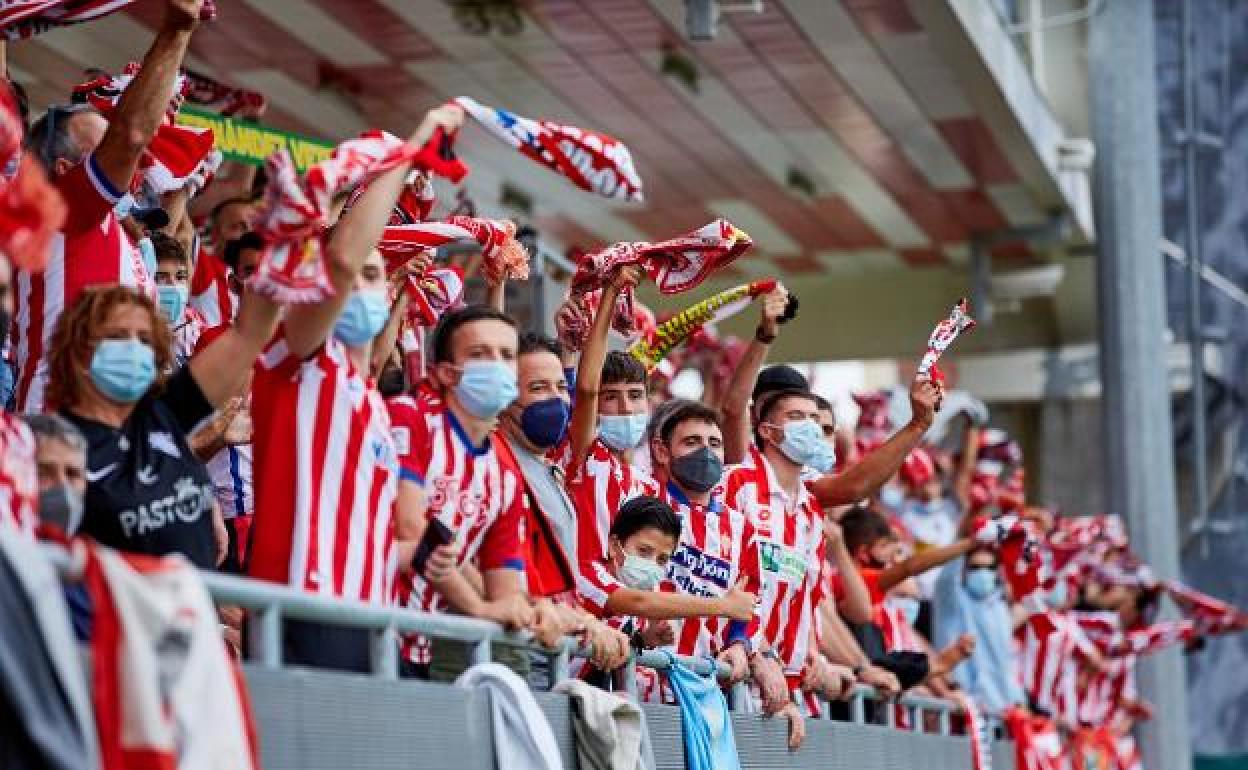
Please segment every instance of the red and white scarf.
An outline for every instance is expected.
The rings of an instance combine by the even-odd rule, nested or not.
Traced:
[[[216,142],[212,129],[179,125],[174,120],[188,90],[189,82],[181,73],[176,80],[164,118],[145,150],[141,164],[142,174],[158,194],[179,190],[207,160]],[[102,75],[74,87],[72,94],[73,101],[88,103],[95,107],[106,117],[111,117],[122,95],[142,68],[138,62],[130,62],[120,75]]]
[[[102,770],[142,769],[211,770],[224,767],[251,770],[259,767],[256,739],[246,687],[222,640],[217,613],[195,570],[182,557],[153,558],[82,543],[78,546],[85,554],[84,584],[92,600],[92,687]]]
[[[516,224],[509,220],[498,220],[460,216],[452,216],[443,221],[416,223],[386,227],[378,246],[387,262],[388,269],[392,269],[421,253],[432,251],[440,247],[459,242],[476,242],[481,248],[483,273],[488,282],[495,285],[504,280],[527,280],[529,273],[529,254],[515,238]]]
[[[56,28],[81,23],[113,13],[131,4],[134,0],[0,0],[0,36],[9,40],[26,39]],[[207,20],[216,16],[215,0],[206,0],[200,20]]]
[[[225,116],[231,116],[241,113],[249,113],[261,110],[266,106],[266,100],[263,94],[253,91],[228,85],[206,75],[189,70],[182,70],[182,76],[186,82],[185,97],[187,102],[219,113]]]
[[[718,219],[690,233],[660,242],[620,242],[601,250],[581,255],[570,285],[571,296],[588,294],[603,288],[618,268],[638,264],[654,282],[661,293],[672,294],[684,292],[701,284],[711,272],[732,262],[753,245],[752,239],[747,234],[725,219]],[[613,327],[627,337],[635,333],[636,310],[634,306],[634,294],[631,288],[620,293],[614,312]]]
[[[50,182],[41,164],[21,150],[22,127],[13,93],[7,86],[0,86],[0,169],[11,170],[0,181],[0,252],[18,267],[31,272],[40,272],[46,264],[51,241],[65,221],[67,207],[60,193]]]
[[[265,252],[249,286],[281,303],[316,303],[333,293],[323,259],[325,232],[332,202],[337,195],[411,160],[419,149],[385,132],[373,131],[339,145],[330,157],[308,169],[303,178],[299,178],[289,153],[281,151],[271,156],[265,164],[269,181],[264,204],[252,228],[267,242]]]
[[[961,298],[952,309],[948,317],[937,324],[929,338],[926,351],[918,367],[916,379],[927,379],[931,377],[933,368],[955,339],[962,333],[971,331],[977,323],[969,316],[969,304],[966,298]]]
[[[1014,708],[1005,713],[1004,720],[1015,742],[1017,770],[1065,770],[1067,757],[1060,733],[1055,723],[1047,718],[1032,716],[1022,709]]]
[[[409,298],[409,320],[413,325],[427,328],[435,326],[443,314],[463,305],[464,283],[462,270],[457,265],[432,270],[422,275],[409,275],[404,288]]]
[[[636,171],[629,148],[614,137],[594,131],[549,121],[526,118],[502,109],[485,106],[468,97],[459,97],[453,100],[491,134],[541,165],[568,178],[579,188],[613,199],[639,202],[643,200],[642,182]]]

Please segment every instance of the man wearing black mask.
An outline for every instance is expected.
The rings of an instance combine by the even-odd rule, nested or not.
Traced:
[[[739,585],[757,594],[761,589],[759,555],[753,527],[744,514],[724,503],[724,442],[717,412],[697,402],[688,402],[669,411],[649,446],[656,474],[662,484],[660,496],[682,519],[682,535],[668,568],[668,580],[681,592],[697,596],[723,596]],[[676,630],[675,652],[691,656],[715,655],[731,667],[734,682],[752,675],[759,688],[765,712],[773,714],[783,712],[792,702],[773,648],[757,616],[748,622],[730,621],[714,617],[691,618],[680,622]]]

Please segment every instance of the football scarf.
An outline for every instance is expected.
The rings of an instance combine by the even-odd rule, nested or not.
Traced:
[[[140,165],[142,176],[149,182],[156,193],[162,194],[180,189],[207,159],[213,148],[216,139],[211,129],[178,125],[175,121],[178,110],[190,87],[187,76],[179,74],[164,119],[153,136],[143,155]],[[74,87],[71,97],[73,102],[91,104],[108,118],[114,110],[121,96],[141,69],[141,64],[131,61],[120,75],[101,75]]]
[[[1015,742],[1017,770],[1066,770],[1066,753],[1062,744],[1061,736],[1055,723],[1044,717],[1032,716],[1022,709],[1013,708],[1004,713],[1004,720]]]
[[[969,316],[969,302],[963,297],[953,307],[948,317],[937,324],[930,335],[926,351],[918,367],[916,379],[931,379],[932,369],[957,337],[962,333],[971,331],[977,323]]]
[[[462,270],[456,266],[435,269],[420,275],[409,275],[404,288],[409,298],[408,319],[413,325],[423,327],[434,327],[443,314],[463,305],[464,282]]]
[[[570,295],[574,297],[601,290],[620,266],[639,265],[663,295],[681,293],[700,285],[711,272],[732,262],[747,250],[753,243],[747,234],[726,220],[718,219],[690,233],[661,242],[621,242],[595,252],[582,254],[577,261],[577,270],[570,283]],[[636,314],[634,293],[631,288],[620,293],[616,302],[612,326],[626,336],[634,335]]]
[[[224,116],[231,116],[241,113],[249,113],[266,107],[266,98],[258,92],[226,85],[208,76],[189,70],[182,70],[182,76],[186,84],[185,93],[186,101],[194,105],[217,112]]]
[[[453,101],[460,106],[488,132],[535,162],[567,178],[579,188],[612,199],[637,202],[643,201],[641,178],[636,173],[630,151],[621,141],[608,135],[546,120],[536,120],[520,116],[503,109],[485,106],[468,97],[458,97]]]
[[[323,259],[325,232],[333,199],[344,190],[366,183],[377,176],[411,160],[419,149],[383,132],[372,131],[340,144],[329,158],[311,167],[302,179],[298,177],[291,155],[284,151],[273,154],[265,164],[269,182],[264,201],[253,228],[266,242],[266,248],[256,272],[248,285],[280,303],[313,303],[321,301],[333,293]]]
[[[26,39],[60,27],[81,23],[113,13],[131,4],[134,0],[0,0],[0,36],[9,40]],[[216,11],[214,0],[207,0],[201,13],[201,20],[207,20],[215,17]]]
[[[523,246],[515,239],[516,225],[511,221],[458,216],[452,216],[443,221],[387,226],[377,246],[386,260],[388,272],[420,253],[458,242],[474,241],[481,246],[482,272],[489,283],[496,285],[504,280],[526,280],[529,275],[529,255]]]
[[[731,317],[749,305],[752,300],[775,289],[777,282],[773,279],[767,279],[737,286],[714,295],[689,306],[641,337],[628,351],[644,364],[649,372],[653,370],[674,348],[683,343],[696,331],[707,324],[719,322]]]

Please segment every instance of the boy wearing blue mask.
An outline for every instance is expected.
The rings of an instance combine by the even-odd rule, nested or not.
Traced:
[[[153,232],[148,235],[155,253],[156,267],[154,275],[158,304],[173,333],[174,354],[177,365],[182,365],[193,355],[199,338],[206,326],[200,313],[188,304],[192,271],[191,261],[182,245],[172,237],[160,232]]]

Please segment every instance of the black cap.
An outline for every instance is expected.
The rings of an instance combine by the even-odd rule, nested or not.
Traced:
[[[233,269],[237,269],[238,261],[242,251],[246,249],[262,250],[265,244],[261,236],[254,232],[248,231],[241,236],[226,243],[222,254],[222,258],[226,265]]]
[[[809,384],[805,376],[791,366],[782,364],[766,367],[759,373],[752,394],[752,399],[757,402],[761,396],[771,392],[783,390],[809,390]]]
[[[148,230],[160,230],[168,226],[170,222],[170,218],[166,210],[160,206],[146,207],[141,207],[137,205],[130,210],[130,215]]]

